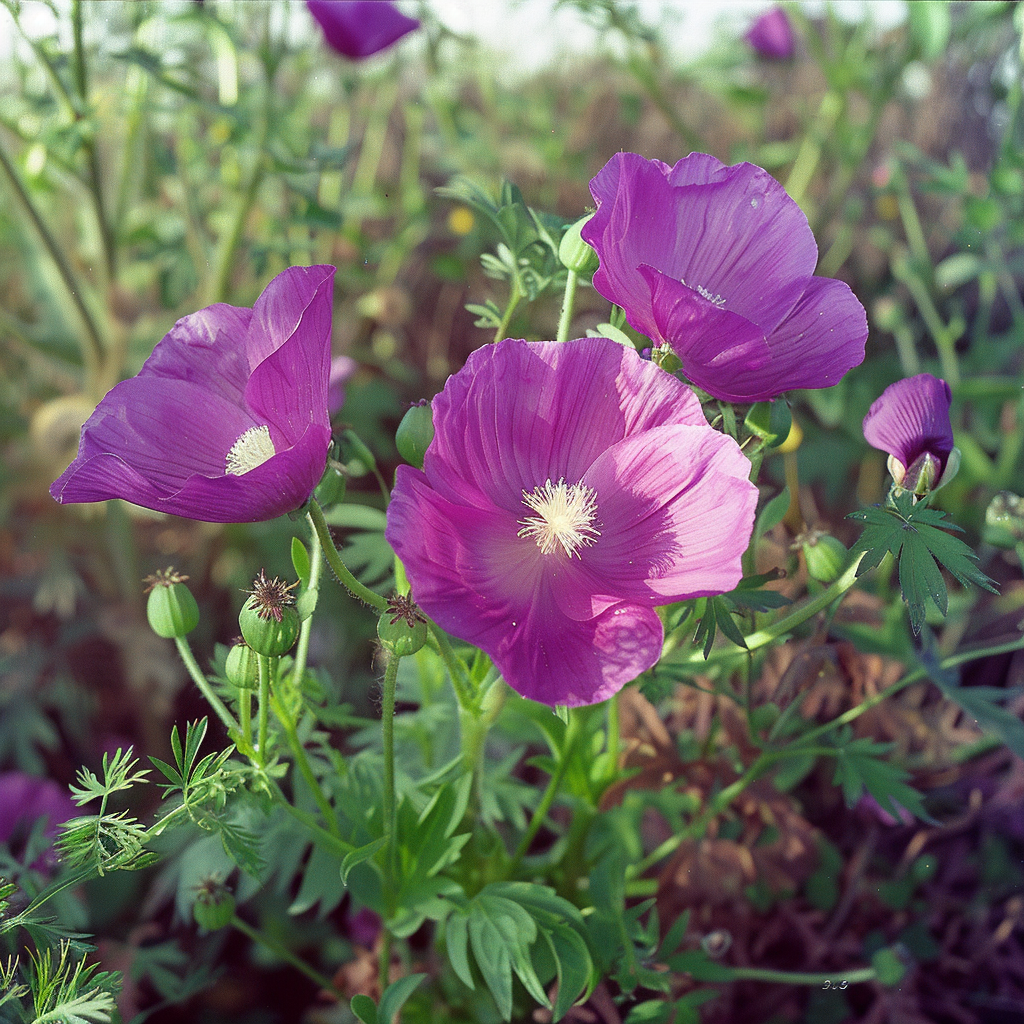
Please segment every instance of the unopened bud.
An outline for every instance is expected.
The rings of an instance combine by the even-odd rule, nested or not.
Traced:
[[[578,220],[567,229],[562,237],[559,248],[559,261],[567,268],[580,275],[591,275],[599,268],[599,259],[595,250],[582,239],[581,234],[582,227],[591,219],[593,213]]]
[[[405,414],[396,433],[396,446],[403,459],[412,466],[422,469],[425,453],[434,436],[434,428],[432,420],[432,408],[425,401],[412,406]]]
[[[228,653],[225,663],[225,676],[230,683],[237,688],[243,690],[255,689],[258,681],[258,657],[256,653],[247,643],[241,642],[234,645]]]
[[[843,570],[848,559],[848,552],[845,546],[837,539],[829,535],[816,533],[804,541],[802,548],[810,577],[826,585],[835,581]]]
[[[186,636],[198,625],[200,614],[195,598],[184,584],[188,577],[178,573],[171,567],[148,576],[145,581],[148,585],[147,617],[152,629],[160,636],[166,638],[178,638]]]
[[[396,595],[389,600],[387,610],[379,617],[377,630],[381,646],[389,653],[396,656],[405,656],[416,653],[425,645],[427,637],[427,626],[425,618],[420,614],[416,605],[408,596]]]

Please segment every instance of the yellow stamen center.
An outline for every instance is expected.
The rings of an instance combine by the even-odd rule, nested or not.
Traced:
[[[226,473],[230,475],[243,475],[258,467],[276,454],[268,426],[261,425],[247,429],[233,444],[226,457]]]
[[[563,478],[553,485],[549,477],[545,485],[536,487],[532,492],[523,492],[523,504],[538,514],[519,520],[518,537],[534,539],[543,555],[551,554],[559,545],[568,556],[578,555],[581,548],[591,545],[601,534],[593,525],[597,511],[595,491],[581,483],[568,485]]]

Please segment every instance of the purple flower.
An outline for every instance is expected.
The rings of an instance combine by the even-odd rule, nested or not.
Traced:
[[[59,825],[77,816],[79,812],[67,791],[61,786],[51,780],[31,776],[18,771],[0,773],[0,843],[8,843],[23,831],[26,838],[37,819],[45,818],[44,835],[52,839],[56,835]],[[41,870],[50,866],[52,855],[45,855],[32,865]]]
[[[921,374],[895,382],[872,404],[863,422],[864,435],[869,444],[890,454],[889,468],[896,484],[921,496],[949,479],[958,467],[959,459],[955,452],[950,418],[951,390],[946,382],[929,374]]]
[[[399,466],[385,534],[406,568],[415,601],[445,629],[488,653],[509,684],[523,696],[551,705],[587,705],[607,698],[658,661],[664,633],[654,606],[730,590],[741,577],[740,559],[750,539],[757,491],[749,481],[750,464],[732,439],[709,428],[693,392],[637,353],[603,337],[561,343],[508,340],[477,350],[432,402],[435,436],[427,450],[423,470]]]
[[[391,3],[384,0],[307,0],[308,9],[324,31],[327,41],[332,48],[351,59],[365,58],[390,46],[403,36],[419,26],[418,21],[403,14]]]
[[[818,251],[805,215],[780,185],[765,171],[748,163],[728,167],[709,155],[693,153],[672,167],[628,152],[615,155],[589,184],[598,209],[581,233],[601,258],[593,285],[606,298],[623,307],[632,326],[659,344],[668,343],[681,359],[683,373],[697,386],[720,400],[752,403],[773,398],[790,389],[829,387],[863,359],[868,325],[864,309],[844,282],[813,276]]]
[[[323,474],[331,437],[327,405],[334,267],[292,267],[274,278],[250,310],[219,303],[180,319],[156,347],[137,376],[118,384],[105,396],[83,427],[77,458],[49,489],[58,502],[89,502],[118,497],[151,509],[211,522],[249,522],[271,519],[302,506]]]
[[[758,55],[767,59],[788,60],[794,56],[795,48],[795,39],[790,21],[785,11],[778,7],[774,7],[758,17],[745,36],[746,40]]]

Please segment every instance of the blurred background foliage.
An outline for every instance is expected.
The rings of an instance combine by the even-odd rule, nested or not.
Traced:
[[[710,37],[700,56],[681,63],[645,6],[611,0],[554,0],[597,33],[593,51],[552,60],[538,73],[516,74],[515,59],[450,30],[429,2],[406,5],[423,25],[393,51],[357,64],[329,52],[303,4],[284,0],[3,1],[0,130],[0,771],[66,782],[121,744],[166,758],[170,725],[205,713],[169,645],[146,627],[140,579],[168,563],[187,573],[205,615],[193,643],[204,665],[236,633],[236,612],[255,567],[286,573],[288,520],[241,528],[164,518],[118,503],[58,508],[46,490],[73,455],[81,425],[109,386],[136,371],[175,319],[218,300],[249,306],[272,276],[290,265],[327,262],[338,266],[333,348],[356,362],[336,421],[369,447],[349,450],[348,503],[368,511],[338,513],[355,567],[376,581],[387,574],[372,459],[386,479],[398,461],[393,431],[409,401],[430,396],[498,326],[507,337],[553,338],[564,276],[545,240],[593,206],[586,182],[620,148],[673,163],[694,149],[767,167],[802,205],[819,240],[819,274],[846,279],[869,311],[868,359],[836,388],[790,396],[804,438],[796,452],[771,456],[765,470],[796,497],[784,521],[769,535],[767,560],[802,571],[788,545],[807,526],[853,541],[844,513],[885,495],[884,455],[865,446],[859,425],[872,400],[896,378],[928,370],[950,381],[961,474],[937,499],[978,544],[986,506],[998,490],[1021,490],[1024,431],[1024,122],[1021,107],[1023,7],[1010,2],[917,2],[894,28],[843,19],[827,5],[788,5],[798,44],[792,61],[758,59],[737,32]],[[806,839],[807,859],[762,863],[752,883],[742,851],[775,841],[741,814],[712,864],[681,848],[656,889],[665,924],[687,908],[708,936],[725,927],[747,956],[763,959],[799,934],[806,971],[843,949],[854,958],[897,937],[933,972],[885,998],[732,987],[701,1020],[748,1020],[1011,1021],[1024,999],[1022,762],[921,686],[865,733],[894,744],[914,780],[963,813],[940,834],[864,806],[846,812],[828,773],[796,778],[806,810],[780,827]],[[218,857],[199,845],[162,872],[104,877],[55,907],[69,927],[98,934],[103,963],[126,970],[124,1017],[204,989],[188,1020],[298,1020],[302,1009],[274,992],[287,968],[222,932],[198,937],[172,901]],[[645,705],[624,712],[623,735],[657,751],[642,771],[684,775],[705,796],[721,783],[718,750],[742,742],[726,708],[699,691],[680,686],[665,726]],[[354,714],[375,716],[370,620],[338,589],[327,591],[310,655]],[[259,910],[292,947],[320,945],[322,959],[350,962],[345,983],[360,991],[356,937],[337,894],[333,921],[288,913],[294,873],[282,868]],[[956,595],[947,629],[981,640],[1013,628],[1024,604],[1018,557],[982,547],[982,567],[1003,585],[999,598]],[[0,872],[30,889],[47,869],[35,860],[46,838],[24,824],[6,838]],[[850,647],[842,674],[815,692],[819,707],[845,707],[840,677],[874,693],[887,665]],[[1020,686],[1020,655],[980,663],[975,682]],[[578,299],[573,337],[608,319],[607,304],[589,288]],[[887,593],[884,579],[853,614],[876,626]],[[776,656],[776,683],[812,669],[798,663]],[[431,724],[410,719],[405,728],[423,749]],[[679,1021],[697,1020],[697,1000],[679,1002]],[[211,987],[214,963],[235,965]]]

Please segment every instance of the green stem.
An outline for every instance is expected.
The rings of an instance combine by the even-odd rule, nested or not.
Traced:
[[[461,711],[479,715],[479,697],[465,664],[454,650],[446,633],[431,623],[428,627],[428,643],[441,657],[448,671]]]
[[[86,342],[83,351],[83,358],[90,383],[97,377],[103,362],[104,346],[99,330],[83,299],[82,289],[64,254],[64,250],[54,238],[23,184],[5,149],[0,145],[0,166],[6,174],[8,181],[36,230],[45,249],[53,261],[68,292],[69,297],[85,328]]]
[[[321,507],[315,498],[311,498],[307,514],[313,529],[320,539],[325,559],[341,583],[358,599],[374,608],[379,612],[383,612],[387,606],[387,600],[358,581],[344,564],[331,536],[330,530]]]
[[[771,982],[794,985],[821,986],[831,982],[832,987],[836,987],[843,982],[854,984],[872,981],[877,977],[875,969],[868,967],[846,972],[822,973],[779,971],[767,968],[745,967],[729,967],[733,979],[737,981],[746,980]]]
[[[506,309],[493,339],[496,344],[507,336],[506,332],[515,310],[523,297],[519,279],[518,272],[514,272],[511,282],[510,293]]]
[[[388,659],[383,682],[382,709],[382,736],[384,767],[383,814],[384,832],[386,840],[385,902],[389,918],[393,916],[394,882],[396,864],[397,807],[395,776],[394,721],[398,668],[402,656],[391,654]]]
[[[310,614],[302,621],[291,674],[291,684],[296,687],[300,687],[304,676],[308,658],[308,653],[313,617],[311,608]],[[310,577],[307,592],[317,594],[322,570],[322,547],[318,533],[314,529],[311,533],[310,552]]]
[[[610,784],[616,780],[618,773],[618,763],[620,740],[619,690],[607,701],[607,747],[608,765],[605,783]]]
[[[234,914],[230,924],[253,941],[262,945],[282,960],[299,971],[321,988],[333,994],[340,1001],[344,1002],[346,997],[335,986],[332,981],[314,969],[290,951],[275,938],[254,928],[238,916]]]
[[[569,331],[573,314],[578,277],[577,273],[571,267],[567,272],[566,284],[557,331],[556,341],[560,343],[569,340]]]
[[[800,204],[817,168],[821,158],[823,141],[827,138],[844,109],[845,103],[842,96],[830,89],[822,98],[814,123],[804,135],[803,141],[795,159],[785,184],[785,190],[796,203]]]
[[[532,816],[528,826],[518,845],[507,872],[508,877],[514,876],[534,839],[543,824],[560,788],[571,759],[580,731],[580,720],[578,714],[570,714],[564,737],[562,756]]]
[[[261,766],[265,766],[267,762],[267,747],[269,735],[270,681],[271,670],[270,657],[258,653],[259,683],[258,730],[257,749],[258,761]]]
[[[206,700],[230,733],[239,731],[239,724],[231,713],[220,699],[214,692],[209,682],[200,668],[188,644],[187,640],[183,637],[176,637],[175,641],[179,654],[191,677],[198,687]]]
[[[272,695],[271,702],[276,716],[284,729],[295,763],[313,796],[330,832],[341,836],[336,814],[312,768],[304,747],[298,735],[296,723],[286,711],[282,701]]]
[[[315,838],[316,842],[332,852],[341,860],[356,848],[338,836],[322,827],[313,815],[297,807],[289,801],[274,779],[267,777],[278,802],[286,812],[290,814],[305,826]]]
[[[246,750],[252,751],[251,701],[252,691],[248,688],[239,690],[239,713],[241,738]]]

